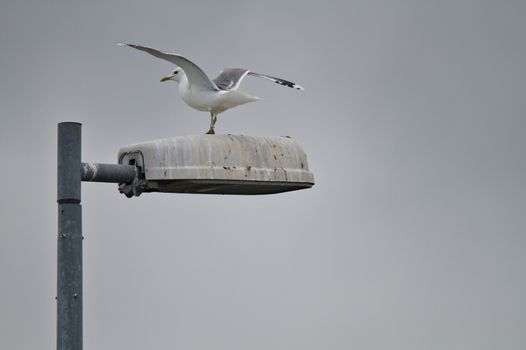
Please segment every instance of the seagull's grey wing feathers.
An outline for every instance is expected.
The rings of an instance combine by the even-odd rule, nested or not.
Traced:
[[[224,68],[220,73],[213,81],[219,89],[224,90],[237,90],[242,80],[249,72],[249,70],[240,68]]]
[[[143,46],[132,44],[118,44],[121,46],[128,46],[148,53],[155,57],[168,61],[182,68],[187,76],[189,82],[191,86],[204,88],[207,89],[217,90],[217,88],[213,82],[211,81],[203,70],[195,64],[186,58],[177,54],[165,53],[155,49]]]
[[[280,85],[285,86],[299,90],[304,90],[304,88],[299,85],[289,81],[279,78],[267,75],[254,72],[251,71],[247,74],[249,75],[258,77],[272,81]]]
[[[279,78],[271,76],[250,71],[246,69],[238,68],[224,68],[220,73],[213,81],[219,89],[224,90],[236,90],[239,86],[244,77],[248,75],[254,76],[272,81],[280,85],[300,90],[304,90],[304,88],[292,82]]]

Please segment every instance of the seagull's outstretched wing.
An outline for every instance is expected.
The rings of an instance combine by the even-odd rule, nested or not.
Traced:
[[[252,71],[247,74],[249,75],[254,76],[266,79],[274,82],[280,85],[289,87],[295,89],[300,90],[304,90],[304,88],[299,85],[289,81],[280,78],[274,77],[267,75],[254,72],[252,72]]]
[[[156,57],[170,62],[182,68],[188,78],[190,86],[197,87],[203,89],[218,90],[217,86],[211,81],[203,70],[195,64],[186,58],[177,54],[165,53],[153,48],[132,44],[117,44],[120,46],[128,46],[148,53]]]
[[[280,85],[285,86],[299,90],[304,90],[304,88],[292,82],[279,78],[273,77],[271,76],[253,72],[246,69],[236,68],[224,68],[220,73],[213,81],[219,89],[224,90],[236,90],[239,86],[244,77],[248,75],[254,76],[266,79],[274,82]]]

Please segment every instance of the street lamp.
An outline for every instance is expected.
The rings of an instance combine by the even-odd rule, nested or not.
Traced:
[[[118,152],[118,164],[81,163],[81,124],[74,122],[58,123],[57,194],[58,211],[57,280],[57,350],[82,350],[82,238],[81,181],[119,183],[119,191],[129,197],[138,196],[142,193],[154,192],[220,194],[254,195],[259,194],[270,194],[309,188],[314,185],[313,175],[309,171],[306,156],[301,147],[289,137],[265,137],[222,135],[185,136],[156,140],[125,146]]]

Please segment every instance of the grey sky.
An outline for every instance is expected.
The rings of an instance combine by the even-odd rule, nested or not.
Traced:
[[[134,42],[185,55],[213,76],[224,67],[241,67],[292,80],[306,88],[302,93],[258,79],[246,79],[240,88],[265,100],[221,113],[215,131],[219,133],[271,136],[290,135],[304,147],[317,184],[310,190],[271,196],[251,197],[148,194],[130,200],[119,194],[115,185],[83,184],[85,289],[84,345],[86,349],[405,349],[524,349],[526,316],[526,164],[525,160],[526,92],[526,4],[522,1],[262,1],[150,2],[117,0],[84,2],[48,1],[0,1],[0,156],[3,161],[0,221],[0,349],[50,349],[55,347],[56,229],[56,123],[69,120],[83,122],[83,161],[115,162],[117,151],[123,145],[162,137],[203,133],[208,128],[209,115],[191,109],[178,98],[173,84],[158,82],[173,66],[134,50],[115,46],[117,42]]]

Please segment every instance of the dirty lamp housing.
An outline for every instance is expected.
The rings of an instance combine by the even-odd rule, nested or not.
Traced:
[[[139,175],[132,183],[119,185],[119,190],[129,197],[139,195],[144,192],[195,193],[220,194],[243,194],[248,195],[277,193],[309,188],[315,184],[313,174],[309,172],[306,154],[300,146],[289,137],[265,137],[230,135],[195,135],[166,138],[129,145],[120,149],[118,155],[118,164],[136,166]]]

